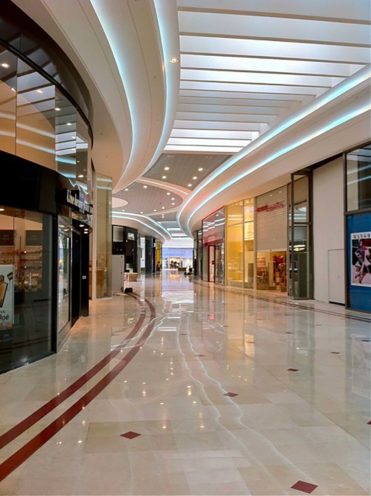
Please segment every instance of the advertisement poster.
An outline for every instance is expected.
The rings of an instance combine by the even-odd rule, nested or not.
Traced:
[[[13,281],[14,273],[14,265],[0,265],[0,329],[8,329],[13,327],[14,309],[14,279]]]
[[[360,232],[356,233],[351,233],[350,237],[351,245],[350,249],[351,257],[351,285],[354,286],[371,287],[371,232]]]

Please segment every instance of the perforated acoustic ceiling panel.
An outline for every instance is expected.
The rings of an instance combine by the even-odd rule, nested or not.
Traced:
[[[212,154],[187,154],[162,154],[155,164],[145,175],[145,177],[164,181],[182,186],[188,189],[193,189],[211,172],[227,159],[230,155]]]

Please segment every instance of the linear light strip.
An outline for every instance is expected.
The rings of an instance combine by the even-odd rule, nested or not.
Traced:
[[[127,217],[125,218],[130,218],[133,220],[138,220],[137,217],[145,219],[155,224],[158,228],[163,230],[166,234],[170,236],[170,234],[167,229],[158,223],[158,222],[151,218],[147,216],[140,214],[133,213],[129,212],[124,212],[116,210],[112,210],[112,217],[119,215],[124,215]],[[155,228],[151,227],[151,229],[157,230]]]
[[[324,133],[329,131],[370,110],[371,110],[371,103],[365,106],[355,110],[333,121],[329,124],[307,135],[301,139],[287,146],[282,148],[268,157],[264,161],[259,162],[242,173],[236,176],[216,190],[198,205],[188,218],[187,225],[188,234],[190,231],[190,222],[195,213],[213,198],[222,192],[226,189],[268,163],[297,148],[319,136]]]
[[[161,233],[158,230],[142,221],[138,219],[135,219],[124,214],[120,215],[115,214],[117,215],[112,215],[112,218],[117,218],[121,219],[134,220],[140,224],[155,232],[165,241],[167,241],[167,238]]]
[[[203,189],[217,177],[234,165],[234,164],[254,151],[270,140],[282,133],[308,116],[332,101],[369,79],[371,75],[371,67],[367,67],[352,77],[312,102],[304,109],[300,111],[295,115],[289,118],[276,127],[269,130],[241,151],[229,159],[220,167],[209,175],[200,186],[195,189],[192,194],[183,205],[178,214],[177,218],[178,222],[184,210],[192,199]]]

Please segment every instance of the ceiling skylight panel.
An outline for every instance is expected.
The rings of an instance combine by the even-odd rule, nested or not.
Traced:
[[[232,82],[240,83],[259,84],[291,85],[306,86],[325,87],[329,88],[341,82],[343,78],[320,76],[296,75],[262,73],[244,72],[192,69],[181,69],[181,80],[209,81]]]
[[[192,53],[235,55],[250,56],[266,58],[294,59],[303,60],[341,62],[356,64],[368,64],[370,60],[370,52],[369,48],[363,47],[341,46],[333,45],[324,45],[313,43],[306,43],[247,39],[239,38],[225,38],[213,36],[180,35],[180,48],[181,52]]]
[[[355,24],[292,18],[281,18],[265,16],[255,16],[208,12],[197,12],[179,11],[178,15],[179,21],[179,29],[181,33],[201,33],[220,36],[242,37],[254,39],[294,40],[292,41],[303,40],[304,42],[347,45],[366,45],[370,43],[370,33],[368,24]]]
[[[181,54],[181,68],[233,70],[238,71],[261,72],[286,73],[297,74],[319,75],[339,77],[347,77],[363,67],[362,65],[355,65],[326,62],[317,62],[294,60],[284,60],[269,58],[259,58],[224,56],[214,56],[195,54]]]

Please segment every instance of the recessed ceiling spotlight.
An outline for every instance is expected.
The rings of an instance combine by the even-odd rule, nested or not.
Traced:
[[[189,188],[192,187],[192,183],[189,183],[188,186]]]
[[[167,192],[166,195],[169,196],[172,194],[169,192]]]
[[[78,177],[79,178],[84,178],[84,175],[83,174],[79,174]]]
[[[170,63],[174,64],[178,63],[178,58],[174,57],[173,56],[170,60]]]
[[[56,112],[57,111],[60,111],[62,109],[58,107],[55,107]]]
[[[175,206],[175,203],[173,202],[170,204],[173,206]]]
[[[153,209],[154,212],[157,212],[157,209]]]
[[[67,122],[66,124],[67,126],[71,126],[73,124],[71,122]]]
[[[165,217],[164,214],[161,214],[162,219],[166,218]],[[160,221],[160,223],[161,223],[161,222]]]
[[[163,209],[165,209],[165,206],[160,207]]]
[[[199,172],[202,172],[203,170],[202,166],[201,168],[200,166],[198,169]]]
[[[85,227],[84,224],[79,224],[79,227]]]
[[[140,211],[140,214],[143,214],[143,211]]]
[[[5,68],[9,68],[11,66],[7,63],[3,63],[2,62],[1,67]]]
[[[165,167],[164,168],[165,171],[169,171],[170,169],[171,168],[167,166]]]
[[[164,175],[163,174],[162,179],[167,179],[167,177],[168,176]]]
[[[125,188],[124,191],[128,192],[130,190],[127,188]]]
[[[173,197],[170,199],[173,201],[175,201],[175,198]]]
[[[43,90],[39,89],[35,90],[40,94],[44,93],[43,92]]]
[[[143,188],[146,189],[149,187],[147,185],[143,185]]]
[[[197,180],[198,179],[197,176],[193,176],[192,178],[193,180]]]
[[[5,208],[0,208],[0,212],[6,211],[5,210]]]
[[[16,89],[12,87],[11,86],[11,91],[16,92]]]

